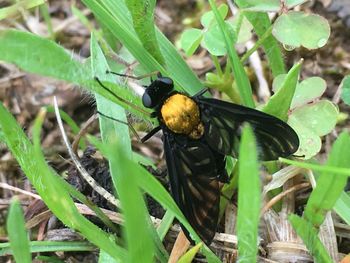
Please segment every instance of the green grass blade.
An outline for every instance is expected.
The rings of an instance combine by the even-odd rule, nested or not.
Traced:
[[[235,49],[234,48],[234,43],[231,37],[226,24],[223,19],[218,10],[213,0],[209,0],[210,5],[215,16],[217,22],[224,38],[229,60],[232,66],[235,79],[240,95],[244,105],[255,109],[255,106],[252,95],[252,89],[247,75]]]
[[[302,64],[302,60],[296,64],[291,68],[283,82],[281,88],[273,95],[265,106],[264,105],[263,111],[267,113],[277,117],[285,121],[288,119],[288,111],[290,107],[295,91],[299,76],[300,69]]]
[[[13,15],[19,14],[19,10],[24,9],[30,9],[37,6],[41,5],[45,3],[45,0],[27,0],[23,1],[19,1],[16,3],[10,6],[6,7],[0,9],[0,20],[10,17],[15,16]]]
[[[120,263],[114,259],[107,253],[102,250],[100,250],[99,257],[99,258],[98,262],[101,263]]]
[[[158,70],[163,74],[172,78],[177,85],[191,94],[198,92],[203,86],[182,58],[175,48],[157,28],[156,31],[156,38],[158,39],[160,48],[166,63],[166,69],[162,67],[144,47],[139,40],[136,33],[133,29],[133,23],[129,12],[123,1],[110,0],[100,1],[100,4],[95,1],[89,0],[83,0],[83,3],[90,8],[101,23],[113,33],[142,65],[150,72]]]
[[[83,241],[32,241],[30,242],[29,243],[29,249],[30,253],[52,252],[65,251],[94,251],[98,248],[90,243]],[[0,256],[4,256],[9,254],[13,254],[10,243],[0,243]],[[22,261],[16,261],[19,262],[24,262]],[[32,262],[31,260],[28,262]]]
[[[72,57],[68,52],[54,42],[29,33],[10,29],[11,30],[0,30],[0,51],[0,59],[17,65],[25,71],[68,81],[75,83],[82,83],[86,80],[86,76],[90,76],[88,68],[83,65]]]
[[[45,203],[54,214],[66,225],[78,231],[90,241],[107,252],[115,258],[123,259],[125,256],[125,250],[117,245],[111,240],[109,235],[93,224],[80,214],[76,208],[73,201],[55,173],[47,164],[40,150],[39,131],[43,120],[43,116],[39,116],[33,130],[33,137],[35,146],[33,146],[15,120],[8,112],[0,102],[0,126],[3,133],[7,145],[16,159],[29,180],[33,185]]]
[[[335,204],[333,208],[336,213],[349,225],[350,225],[350,196],[344,192],[342,192],[339,198]]]
[[[258,249],[257,243],[260,206],[260,195],[261,197],[260,186],[259,167],[256,144],[253,132],[250,126],[245,126],[242,133],[242,137],[239,152],[239,162],[238,195],[237,229],[238,246],[239,262],[256,262],[256,260]]]
[[[162,65],[164,65],[164,59],[160,51],[156,37],[155,31],[154,18],[154,11],[156,0],[129,0],[125,2],[127,6],[132,17],[134,28],[140,40],[144,46],[147,51]]]
[[[97,93],[114,102],[122,106],[129,111],[145,119],[150,119],[146,111],[142,112],[120,101],[100,87],[97,82],[93,79],[93,74],[88,63],[83,64],[76,60],[63,48],[52,41],[40,37],[30,33],[13,30],[0,30],[0,60],[16,64],[22,69],[29,72],[64,80],[82,85],[89,90]],[[110,82],[103,82],[108,88],[130,103],[142,107],[141,99],[130,90]]]
[[[28,234],[25,228],[25,222],[21,206],[17,198],[14,198],[11,203],[9,210],[7,221],[7,230],[10,242],[10,246],[12,250],[14,258],[18,262],[28,263],[32,262],[29,246],[29,241]]]
[[[126,238],[128,250],[128,262],[153,262],[155,254],[155,247],[152,239],[150,219],[143,197],[136,181],[138,172],[137,165],[130,160],[130,156],[126,154],[119,143],[109,143],[109,146],[103,146],[104,150],[108,155],[110,161],[111,167],[110,167],[117,190],[118,196],[121,203],[124,219],[124,234]]]
[[[109,140],[117,135],[119,141],[122,145],[125,151],[125,154],[131,155],[131,145],[128,127],[127,125],[109,119],[102,116],[101,115],[99,119],[100,123],[100,128],[102,139],[104,143],[108,144]],[[97,42],[94,34],[91,34],[91,71],[95,77],[96,75],[103,80],[111,81],[112,82],[115,77],[111,74],[106,74],[106,70],[109,70],[107,62]],[[95,94],[96,102],[98,111],[103,113],[108,116],[112,117],[123,122],[127,122],[125,111],[122,107],[114,104],[98,94]]]
[[[146,192],[166,209],[171,211],[179,220],[186,228],[191,234],[197,243],[201,242],[201,241],[196,233],[186,219],[170,195],[156,178],[145,169],[137,164],[133,160],[129,160],[122,164],[128,163],[127,166],[132,168],[135,179],[138,185],[142,190]],[[216,256],[208,247],[204,246],[204,250],[203,253],[207,256],[208,262],[221,262]],[[89,137],[90,141],[98,148],[99,148],[105,156],[111,156],[107,149],[103,146],[93,137]],[[115,158],[113,154],[112,158]]]
[[[324,220],[326,213],[331,209],[332,209],[339,197],[342,193],[348,179],[345,176],[323,172],[318,179],[316,187],[312,192],[307,203],[305,210],[305,218],[312,223],[315,227],[319,227]],[[327,165],[345,168],[350,168],[350,135],[346,132],[342,132],[334,143],[326,163]]]
[[[161,240],[163,240],[170,228],[171,227],[175,217],[173,213],[172,212],[168,210],[163,217],[161,223],[157,229],[158,235],[159,235]]]
[[[177,263],[191,263],[195,256],[198,252],[203,244],[204,243],[200,243],[193,247],[180,258]]]
[[[312,224],[296,215],[292,214],[291,213],[288,218],[294,229],[298,235],[301,238],[311,254],[315,259],[315,262],[323,262],[328,263],[333,262],[324,246],[323,245],[318,236],[318,234],[316,230],[312,225]]]

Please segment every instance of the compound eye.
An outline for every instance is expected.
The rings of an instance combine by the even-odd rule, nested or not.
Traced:
[[[151,96],[148,94],[147,90],[146,90],[143,95],[142,98],[142,102],[144,107],[148,108],[152,108],[153,107],[152,100]]]

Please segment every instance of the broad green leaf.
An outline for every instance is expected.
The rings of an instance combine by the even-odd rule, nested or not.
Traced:
[[[204,28],[208,28],[212,25],[216,23],[215,18],[213,11],[209,11],[205,13],[204,13],[201,18],[200,20],[202,25]],[[228,13],[228,6],[225,4],[221,4],[218,8],[218,10],[223,20],[224,19],[225,19]]]
[[[257,148],[253,132],[251,126],[245,126],[242,133],[242,137],[240,143],[239,158],[238,197],[237,228],[239,262],[256,262],[258,248],[257,243],[260,207],[261,186],[259,174],[259,166],[257,154]]]
[[[341,86],[342,84],[342,90],[341,97],[345,104],[350,105],[350,76],[348,75],[347,77],[346,75],[342,81]]]
[[[310,77],[312,78],[308,78],[297,84],[294,96],[293,97],[291,104],[291,109],[304,105],[318,98],[323,94],[326,89],[326,84],[325,80],[319,77]],[[277,91],[281,86],[284,80],[286,75],[279,75],[274,79],[273,84],[273,91]]]
[[[308,249],[311,255],[315,258],[315,262],[325,262],[329,263],[333,262],[326,249],[319,238],[316,230],[312,225],[312,224],[296,215],[292,214],[288,216],[288,218],[294,229],[301,238]]]
[[[181,47],[185,52],[187,56],[192,56],[199,46],[202,40],[203,36],[202,30],[192,28],[186,30],[182,33],[180,41]]]
[[[267,104],[263,107],[263,111],[267,113],[277,117],[285,121],[288,119],[288,113],[295,91],[299,76],[302,61],[300,61],[291,68],[283,82],[280,89],[271,97]]]
[[[15,197],[12,201],[9,210],[7,221],[7,230],[13,255],[16,261],[17,262],[28,263],[32,262],[29,246],[29,241],[28,234],[25,228],[25,222],[22,209],[18,199]]]
[[[322,223],[327,212],[331,210],[342,193],[347,181],[347,177],[346,176],[323,172],[319,178],[318,177],[316,188],[312,192],[307,203],[304,214],[306,219],[316,227],[319,227]],[[334,143],[331,151],[327,160],[326,165],[344,168],[350,168],[350,135],[346,132],[342,132]]]
[[[215,16],[216,21],[218,24],[223,37],[225,42],[226,47],[228,54],[229,60],[233,69],[233,72],[235,79],[243,104],[248,107],[255,108],[255,104],[252,97],[252,91],[251,87],[250,82],[242,64],[234,47],[234,40],[233,42],[234,36],[230,32],[227,25],[220,15],[215,4],[214,0],[209,0],[209,3]]]
[[[191,263],[197,253],[203,244],[201,243],[197,244],[197,245],[193,247],[176,262],[178,263]]]
[[[327,42],[330,35],[330,27],[328,21],[324,18],[318,15],[314,14],[309,14],[302,12],[291,11],[278,17],[275,22],[272,33],[279,41],[290,49],[302,46],[308,49],[315,49],[323,47]]]
[[[15,15],[20,14],[20,10],[23,9],[30,9],[43,4],[45,3],[45,0],[25,0],[21,1],[18,1],[14,4],[10,6],[2,8],[0,8],[0,20],[11,17]]]
[[[164,66],[164,59],[161,53],[156,36],[155,31],[154,11],[156,0],[129,0],[124,2],[127,6],[132,17],[134,28],[141,42],[145,48],[160,64]]]

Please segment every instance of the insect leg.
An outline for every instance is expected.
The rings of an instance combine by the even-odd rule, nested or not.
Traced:
[[[160,72],[158,71],[151,72],[143,75],[137,76],[135,76],[124,74],[119,73],[107,70],[106,73],[109,74],[107,73],[123,77],[130,78],[138,80],[148,77],[155,75],[159,75]]]
[[[141,139],[142,144],[143,143],[147,141],[149,139],[156,133],[160,130],[161,130],[161,126],[157,126],[159,127],[156,127],[153,129]]]
[[[130,129],[137,139],[139,141],[141,141],[141,139],[132,125],[128,122],[123,121],[112,117],[104,114],[105,113],[103,113],[99,111],[97,111],[98,114],[104,117],[120,123],[127,125]]]
[[[207,88],[205,88],[201,90],[192,97],[198,97],[202,95],[208,91],[210,89]]]

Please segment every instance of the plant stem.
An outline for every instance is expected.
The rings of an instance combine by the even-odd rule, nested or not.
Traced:
[[[249,58],[251,54],[255,52],[262,44],[267,37],[269,37],[272,32],[273,26],[271,25],[266,31],[263,35],[255,44],[255,45],[242,56],[241,61],[243,63]]]

